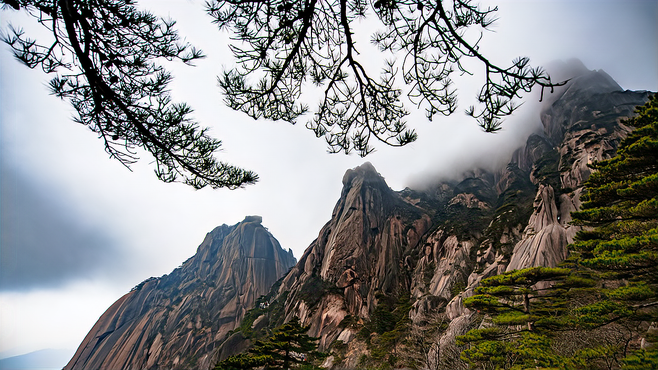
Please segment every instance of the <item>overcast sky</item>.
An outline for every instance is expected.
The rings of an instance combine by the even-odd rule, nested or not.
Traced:
[[[46,85],[49,78],[38,71],[32,71],[14,61],[6,46],[0,46],[0,358],[44,348],[65,348],[74,350],[103,311],[114,301],[145,278],[166,274],[192,255],[208,231],[223,223],[235,224],[248,215],[263,215],[263,223],[283,245],[299,257],[329,219],[340,192],[343,172],[370,160],[395,191],[476,166],[490,166],[501,162],[539,126],[536,97],[529,99],[519,112],[506,122],[503,131],[495,135],[482,133],[475,123],[461,113],[472,101],[474,80],[461,81],[460,109],[453,117],[427,122],[421,112],[408,119],[420,136],[417,142],[403,148],[382,148],[364,160],[355,155],[326,154],[326,144],[301,125],[295,126],[280,122],[254,121],[224,107],[215,76],[231,64],[226,35],[218,32],[202,8],[203,1],[174,1],[152,0],[139,2],[140,6],[177,20],[180,34],[208,55],[194,67],[173,66],[175,80],[171,87],[175,100],[188,102],[195,110],[194,117],[225,143],[218,158],[259,173],[260,182],[240,190],[194,190],[181,184],[163,184],[156,179],[147,160],[137,163],[131,172],[109,158],[93,133],[71,121],[72,112],[67,103],[49,95]],[[658,91],[658,1],[636,1],[496,1],[500,8],[496,25],[482,40],[481,51],[503,65],[518,56],[529,56],[533,65],[544,65],[557,59],[579,58],[590,69],[604,69],[625,89]],[[0,12],[3,31],[8,22],[27,27],[32,20],[11,10]]]

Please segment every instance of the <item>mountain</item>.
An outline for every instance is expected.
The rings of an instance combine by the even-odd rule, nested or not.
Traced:
[[[459,356],[453,338],[481,324],[482,316],[465,308],[462,303],[484,278],[514,269],[537,266],[555,266],[567,257],[567,248],[578,229],[570,224],[570,212],[579,208],[583,184],[591,172],[588,164],[611,156],[630,129],[620,122],[648,99],[648,92],[623,91],[615,81],[603,71],[582,71],[540,112],[544,130],[530,136],[525,146],[516,151],[505,168],[494,172],[478,169],[467,171],[458,179],[439,183],[424,191],[410,190],[392,191],[370,163],[347,171],[344,177],[342,193],[328,222],[297,263],[269,295],[268,303],[272,309],[256,309],[249,313],[251,329],[272,328],[295,317],[310,327],[308,335],[319,337],[320,350],[332,352],[324,366],[348,369],[373,366],[386,362],[393,366],[403,366],[410,361],[418,361],[419,348],[405,348],[405,335],[395,322],[411,321],[411,331],[432,333],[431,328],[445,327],[428,339],[439,346],[446,366],[458,366]],[[258,337],[258,330],[234,333],[228,342],[233,346],[244,337]],[[232,352],[222,348],[221,359]]]
[[[217,361],[241,351],[279,325],[296,318],[309,327],[308,335],[318,337],[320,350],[331,353],[322,366],[337,369],[377,367],[435,367],[440,361],[445,368],[462,368],[454,338],[483,323],[483,316],[464,307],[463,300],[472,295],[482,279],[514,269],[537,266],[555,266],[567,256],[567,247],[579,229],[569,224],[571,211],[579,209],[583,183],[591,173],[588,163],[613,156],[621,140],[631,131],[621,121],[647,100],[649,92],[624,91],[606,72],[572,68],[580,74],[549,99],[540,115],[544,129],[528,137],[526,144],[514,152],[505,168],[494,171],[470,168],[458,178],[437,183],[424,190],[393,191],[369,162],[346,172],[342,180],[343,188],[330,218],[296,264],[291,254],[283,252],[274,238],[260,225],[261,219],[253,216],[234,226],[222,226],[209,233],[197,254],[168,276],[145,281],[109,308],[87,337],[66,369],[209,369]]]
[[[258,216],[249,216],[234,226],[221,225],[208,233],[194,256],[186,261],[169,275],[147,279],[114,303],[100,318],[88,334],[65,369],[205,369],[210,368],[214,363],[213,355],[217,345],[223,341],[229,332],[238,326],[247,310],[251,308],[258,297],[268,292],[271,286],[293,266],[296,261],[291,251],[285,252],[276,240],[261,223],[262,219]]]
[[[431,223],[431,213],[391,190],[369,162],[359,167],[348,171],[343,178],[342,194],[332,213],[332,219],[322,229],[319,236],[308,248],[296,266],[287,274],[279,288],[279,300],[285,295],[285,322],[294,315],[299,317],[303,323],[310,326],[309,335],[320,337],[320,348],[326,348],[336,339],[347,342],[355,336],[354,332],[339,325],[346,317],[367,318],[380,302],[382,296],[396,296],[404,294],[411,281],[414,263],[413,254],[418,248],[422,236],[429,230]]]
[[[56,369],[61,369],[63,364],[69,359],[72,351],[68,350],[50,349],[44,349],[17,356],[0,359],[0,370],[30,370],[39,369],[43,370]]]

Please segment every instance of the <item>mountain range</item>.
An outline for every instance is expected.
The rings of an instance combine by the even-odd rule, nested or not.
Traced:
[[[65,369],[210,369],[220,360],[246,349],[255,338],[296,317],[309,328],[308,334],[319,338],[319,349],[330,354],[323,366],[347,370],[386,360],[393,365],[414,353],[382,352],[384,340],[396,340],[394,334],[394,318],[407,317],[412,330],[431,333],[430,340],[448,360],[460,361],[454,338],[479,325],[483,318],[462,305],[482,279],[515,269],[538,266],[554,267],[567,257],[567,247],[579,229],[569,224],[571,211],[579,209],[583,185],[591,171],[587,164],[613,156],[620,141],[631,131],[621,121],[648,99],[648,91],[625,91],[604,72],[579,69],[579,76],[554,95],[541,112],[543,130],[529,136],[525,145],[516,150],[505,167],[498,170],[466,169],[459,178],[438,182],[424,189],[392,190],[370,162],[347,171],[342,180],[343,187],[331,217],[297,262],[290,251],[285,251],[263,225],[260,216],[249,216],[234,226],[223,225],[211,231],[193,256],[170,274],[142,282],[107,309],[89,333]],[[427,329],[440,322],[442,329],[434,333]]]

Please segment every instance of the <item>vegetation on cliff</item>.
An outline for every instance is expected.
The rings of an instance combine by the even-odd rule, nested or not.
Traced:
[[[473,330],[458,338],[459,343],[469,345],[461,357],[474,368],[516,369],[530,366],[534,368],[605,368],[648,369],[658,367],[658,331],[655,326],[658,321],[658,98],[655,94],[645,105],[637,109],[638,115],[624,123],[636,128],[621,144],[615,157],[590,165],[595,171],[585,184],[586,191],[581,198],[583,202],[581,210],[572,213],[572,224],[585,227],[570,246],[571,257],[559,268],[532,268],[512,271],[483,280],[475,295],[465,301],[466,306],[491,314],[491,320],[486,327]]]
[[[300,324],[299,320],[296,318],[274,330],[274,333],[265,339],[257,340],[252,348],[247,352],[232,356],[220,362],[216,365],[215,370],[231,370],[261,368],[264,367],[268,369],[283,369],[298,368],[311,369],[316,368],[311,363],[315,359],[323,355],[317,351],[317,338],[310,337],[306,334],[309,328]]]
[[[595,301],[578,309],[575,314],[586,327],[602,327],[613,324],[628,327],[630,332],[624,347],[617,349],[624,357],[622,361],[626,368],[656,368],[658,364],[658,330],[654,327],[658,321],[658,95],[654,95],[645,105],[637,109],[638,115],[625,123],[636,129],[620,144],[616,157],[592,165],[595,170],[586,183],[587,191],[582,198],[584,202],[580,211],[573,213],[574,224],[591,227],[577,234],[578,240],[572,247],[578,265],[596,272],[602,284]]]

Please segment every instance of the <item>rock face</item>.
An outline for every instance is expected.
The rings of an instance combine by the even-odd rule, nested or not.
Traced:
[[[441,344],[449,343],[457,335],[463,334],[473,322],[474,315],[462,305],[463,300],[471,295],[482,279],[505,271],[540,266],[555,266],[567,257],[567,245],[572,242],[578,228],[569,225],[571,212],[579,209],[583,185],[592,171],[587,164],[613,156],[619,143],[629,133],[629,128],[623,125],[622,119],[633,115],[635,107],[647,101],[648,92],[623,91],[615,81],[603,71],[586,71],[570,83],[542,112],[543,133],[530,136],[525,147],[516,151],[506,173],[515,163],[525,177],[535,185],[536,190],[531,205],[529,217],[521,217],[518,224],[508,222],[499,243],[512,241],[513,250],[487,247],[488,239],[477,248],[477,267],[471,272],[465,290],[453,298],[446,307],[446,313],[450,321],[449,327],[441,339]],[[509,187],[499,182],[497,188],[501,190]],[[523,207],[525,200],[515,204]],[[498,177],[503,179],[507,176],[503,174]],[[480,260],[480,256],[489,256]]]
[[[603,71],[584,71],[550,101],[541,114],[543,131],[530,136],[525,146],[515,151],[506,167],[494,173],[474,168],[455,180],[445,181],[423,191],[408,189],[393,192],[369,162],[345,173],[342,192],[331,216],[294,268],[292,255],[284,252],[260,224],[260,219],[251,217],[236,226],[221,226],[210,233],[194,257],[168,276],[147,281],[112,305],[92,330],[66,369],[146,369],[209,368],[213,363],[245,348],[249,338],[297,317],[309,328],[309,335],[319,337],[320,349],[334,353],[325,361],[325,367],[349,369],[374,365],[368,358],[398,366],[405,349],[403,344],[394,344],[397,331],[385,322],[394,312],[408,318],[413,328],[421,331],[431,326],[445,328],[430,338],[440,345],[444,368],[460,368],[453,338],[480,324],[478,317],[462,305],[483,279],[509,270],[537,266],[555,266],[567,256],[567,247],[578,230],[569,224],[571,211],[579,209],[583,183],[590,174],[589,163],[612,156],[629,129],[620,121],[648,99],[648,93],[624,91]],[[260,295],[269,292],[247,315],[241,329],[228,337]],[[268,292],[269,285],[285,273],[284,277]]]
[[[324,365],[336,368],[355,368],[377,338],[364,338],[359,331],[374,319],[373,314],[383,305],[393,310],[391,303],[407,296],[413,302],[408,316],[416,327],[422,327],[440,315],[449,322],[447,330],[434,339],[444,347],[449,347],[456,337],[477,323],[474,315],[461,304],[474,290],[482,279],[513,269],[537,266],[554,266],[567,257],[567,244],[571,242],[577,230],[569,224],[571,211],[578,209],[583,184],[591,172],[587,164],[613,155],[619,142],[630,130],[621,123],[621,118],[633,115],[634,107],[647,101],[648,93],[624,91],[603,71],[585,71],[552,99],[541,115],[544,130],[529,137],[525,146],[514,153],[507,167],[495,173],[479,170],[464,173],[461,179],[443,182],[425,191],[404,190],[394,193],[369,163],[348,171],[343,178],[343,190],[331,218],[297,264],[285,277],[272,296],[283,307],[279,318],[269,319],[276,324],[297,317],[310,328],[309,334],[320,338],[321,350],[338,350],[337,361],[328,360]],[[335,347],[336,340],[345,343]]]
[[[547,140],[555,149],[545,151],[547,157],[554,157],[551,164],[547,159],[544,163],[536,163],[535,168],[539,165],[546,165],[542,175],[537,169],[532,175],[538,176],[533,180],[540,185],[533,205],[535,210],[524,233],[523,241],[517,244],[507,270],[538,266],[554,266],[566,257],[566,244],[571,243],[578,229],[567,225],[571,221],[570,213],[579,208],[583,182],[589,177],[591,170],[587,165],[593,162],[608,158],[614,154],[619,143],[629,132],[629,128],[620,123],[620,118],[631,116],[636,106],[643,104],[647,97],[646,93],[623,91],[615,81],[603,71],[589,71],[574,80],[553,104],[544,109],[541,115]]]
[[[198,248],[197,253],[168,275],[146,280],[114,303],[101,317],[86,337],[65,369],[106,369],[110,370],[129,369],[210,369],[215,363],[214,355],[216,347],[226,338],[227,333],[238,326],[247,310],[251,308],[258,297],[268,292],[272,285],[292,267],[296,261],[291,251],[285,252],[274,237],[261,225],[261,216],[250,216],[234,226],[221,225],[210,232]]]
[[[392,191],[370,163],[366,164],[349,171],[344,175],[342,194],[334,209],[331,220],[321,230],[318,238],[308,248],[298,263],[287,275],[280,286],[278,299],[285,300],[286,320],[298,315],[304,324],[310,325],[309,335],[320,337],[320,347],[326,349],[338,337],[346,343],[357,334],[353,329],[338,326],[346,316],[367,320],[382,296],[402,293],[410,283],[413,266],[411,253],[418,248],[421,237],[427,232],[431,222],[428,212],[406,200],[396,192]]]

